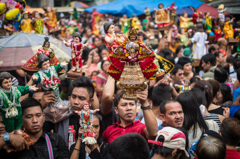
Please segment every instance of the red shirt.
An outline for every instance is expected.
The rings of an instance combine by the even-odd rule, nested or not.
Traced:
[[[222,34],[221,33],[223,32],[215,30],[215,41],[218,41],[219,37],[220,39]]]
[[[234,150],[227,150],[226,153],[226,159],[240,159],[240,153],[239,155],[238,151]]]
[[[138,133],[144,137],[145,139],[145,135],[144,130],[146,126],[138,120],[136,121],[135,121],[125,127],[125,128],[120,125],[120,121],[116,122],[115,124],[108,127],[103,133],[103,140],[107,142],[107,143],[111,143],[112,142],[117,138],[122,135],[124,135],[130,133]]]

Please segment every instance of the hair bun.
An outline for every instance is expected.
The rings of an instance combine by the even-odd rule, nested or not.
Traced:
[[[44,37],[45,41],[49,41],[49,37]]]

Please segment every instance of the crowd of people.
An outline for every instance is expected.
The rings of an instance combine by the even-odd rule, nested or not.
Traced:
[[[50,67],[51,59],[43,54],[38,55],[38,59],[40,71],[33,76],[25,70],[6,71],[0,73],[0,150],[0,158],[6,159],[15,158],[24,159],[22,158],[93,159],[184,159],[188,158],[197,159],[236,159],[240,157],[240,58],[238,58],[239,48],[238,43],[232,46],[228,46],[228,41],[238,37],[238,29],[239,23],[228,17],[222,16],[225,10],[223,6],[219,7],[219,19],[211,19],[209,13],[199,13],[195,11],[192,19],[185,11],[182,16],[177,16],[175,12],[176,7],[174,3],[170,6],[165,7],[160,3],[159,8],[155,10],[155,14],[151,14],[146,7],[145,18],[141,20],[135,15],[129,18],[125,15],[121,18],[110,15],[98,13],[95,8],[92,13],[74,11],[72,15],[68,16],[51,11],[51,7],[46,9],[48,13],[57,16],[51,22],[49,16],[35,12],[31,15],[27,12],[23,14],[25,19],[32,18],[31,20],[21,22],[18,31],[25,31],[27,26],[29,32],[34,32],[40,34],[46,34],[62,40],[65,45],[76,38],[85,45],[82,54],[82,71],[84,75],[73,80],[65,79],[66,73],[59,75],[60,82],[57,75],[63,68],[67,72],[71,67],[71,62],[67,63],[63,62],[51,67],[56,78],[54,82],[58,92],[52,92],[48,89],[36,91],[37,87],[29,85],[41,83],[41,71],[46,67]],[[148,80],[148,88],[134,92],[138,100],[124,99],[126,92],[118,88],[115,80],[108,72],[111,61],[108,56],[114,53],[115,43],[110,45],[109,41],[118,34],[132,35],[128,32],[132,27],[137,30],[137,38],[150,48],[157,55],[175,65],[169,73]],[[92,125],[97,143],[93,144],[85,144],[82,139],[84,131],[79,122],[78,111],[82,110],[85,103],[88,103],[93,111]],[[50,121],[47,111],[52,104],[60,100],[68,104],[68,109],[72,112],[56,122]],[[19,128],[9,115],[7,104],[17,105],[18,113],[16,122],[22,122]],[[171,21],[167,23],[156,23],[155,17],[164,12],[169,13]],[[25,132],[21,135],[10,132],[13,126]],[[11,24],[6,24],[7,31],[10,36],[14,31]],[[43,45],[43,49],[52,47],[46,37]],[[24,137],[27,133],[34,144],[30,145]],[[7,153],[6,148],[9,144],[14,148],[13,152]],[[37,28],[36,18],[45,24]],[[28,83],[24,83],[24,75],[28,73]],[[167,64],[162,63],[161,69],[167,70]],[[110,22],[108,28],[104,27],[106,22]],[[50,49],[50,54],[54,55],[54,51]],[[49,78],[53,76],[50,70]]]

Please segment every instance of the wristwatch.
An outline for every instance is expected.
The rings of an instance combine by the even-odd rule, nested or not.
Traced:
[[[5,133],[3,136],[3,138],[7,145],[10,145],[10,134],[9,133]]]
[[[151,105],[150,105],[146,107],[141,106],[142,111],[143,110],[146,110],[151,109]]]

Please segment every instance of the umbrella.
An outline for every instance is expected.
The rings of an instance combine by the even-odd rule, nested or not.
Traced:
[[[89,6],[82,2],[74,1],[70,3],[70,6],[74,8],[88,8]]]
[[[0,71],[7,70],[9,70],[20,69],[22,65],[26,63],[36,52],[39,48],[42,48],[42,43],[43,45],[45,35],[38,34],[28,33],[19,32],[19,33],[11,35],[12,36],[4,37],[0,38]],[[68,61],[72,58],[70,56],[71,52],[71,48],[70,47],[66,47],[61,41],[52,37],[49,37],[50,46],[54,51],[56,56],[60,62],[64,61]]]

